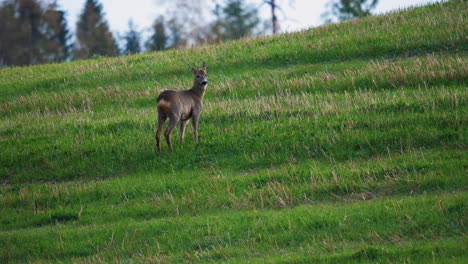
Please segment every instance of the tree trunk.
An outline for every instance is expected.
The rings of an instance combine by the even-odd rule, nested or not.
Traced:
[[[275,0],[271,0],[267,3],[269,3],[271,7],[272,17],[272,24],[273,34],[277,34],[278,32],[278,21],[276,13],[277,6]]]

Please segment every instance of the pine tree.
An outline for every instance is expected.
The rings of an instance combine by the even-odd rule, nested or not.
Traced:
[[[256,9],[246,6],[243,0],[228,0],[226,5],[223,9],[225,27],[224,38],[226,41],[233,40],[254,35],[255,28],[257,27],[260,21],[257,13]]]
[[[50,4],[44,10],[42,2],[35,0],[8,0],[3,2],[0,8],[0,66],[7,65],[23,65],[43,63],[55,61],[62,61],[67,58],[69,49],[68,42],[69,35],[63,11],[58,10],[55,4]]]
[[[58,10],[55,3],[49,5],[43,16],[43,20],[45,25],[43,35],[44,35],[43,42],[43,49],[47,51],[48,61],[54,61],[56,62],[63,61],[69,58],[71,47],[69,43],[70,33],[67,26],[67,22],[65,18],[65,12]]]
[[[68,25],[65,16],[65,12],[61,11],[59,11],[59,16],[58,20],[59,26],[59,30],[57,36],[57,40],[61,45],[63,50],[61,54],[63,56],[59,56],[59,60],[65,60],[69,58],[71,53],[72,46],[69,42],[71,35],[70,31],[68,29]]]
[[[132,20],[130,20],[128,24],[129,26],[129,31],[125,34],[124,38],[125,42],[124,54],[128,55],[131,54],[137,54],[141,52],[140,41],[140,34],[135,28]]]
[[[362,17],[366,16],[371,15],[371,10],[375,8],[379,0],[337,0],[333,2],[332,1],[330,10],[322,15],[326,20],[327,24],[328,23],[332,22],[335,17],[338,21],[342,21],[354,18]]]
[[[166,33],[166,28],[163,16],[159,16],[155,21],[153,25],[153,33],[146,45],[147,49],[147,50],[154,51],[165,50],[167,47],[168,37]]]
[[[24,35],[22,31],[21,23],[15,16],[15,5],[12,0],[7,2],[4,2],[0,8],[0,67],[6,65],[20,65],[29,64],[29,60],[24,56],[20,56],[24,48],[25,42]]]
[[[40,26],[42,11],[40,4],[35,0],[25,0],[21,1],[17,0],[11,0],[3,2],[0,22],[2,29],[0,32],[0,37],[2,44],[0,52],[2,63],[6,65],[22,65],[35,64],[44,62],[40,54],[40,41],[41,37],[40,30]]]
[[[97,0],[87,0],[83,11],[77,24],[76,37],[73,54],[75,59],[85,59],[97,55],[108,56],[117,55],[119,52],[116,42],[103,15],[102,6]]]

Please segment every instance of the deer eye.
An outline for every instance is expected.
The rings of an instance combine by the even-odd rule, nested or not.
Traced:
[[[200,75],[197,75],[197,78],[200,78]]]

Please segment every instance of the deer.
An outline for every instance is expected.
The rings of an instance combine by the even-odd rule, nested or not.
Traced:
[[[173,149],[170,137],[172,132],[180,120],[180,144],[182,144],[184,140],[185,129],[188,122],[192,119],[192,124],[194,136],[194,141],[198,143],[198,123],[200,115],[202,111],[202,102],[207,88],[208,80],[206,72],[206,64],[204,61],[200,70],[190,66],[189,67],[194,75],[193,85],[191,89],[182,91],[166,90],[160,93],[157,99],[158,121],[158,125],[156,133],[156,141],[158,152],[161,152],[161,144],[160,139],[163,126],[167,118],[169,118],[169,124],[164,133],[165,140],[171,152]]]

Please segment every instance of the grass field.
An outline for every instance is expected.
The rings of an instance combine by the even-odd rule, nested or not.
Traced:
[[[448,2],[283,35],[230,42],[225,44],[115,58],[102,58],[58,64],[0,69],[0,263],[178,263],[182,262],[275,263],[467,263],[468,165],[467,139],[468,91],[468,1],[453,0]],[[200,142],[194,143],[189,125],[184,145],[178,144],[178,129],[173,133],[174,151],[170,153],[164,141],[162,153],[158,154],[154,138],[157,116],[155,99],[163,89],[190,89],[193,77],[186,64],[200,66],[202,61],[207,61],[210,81],[199,126]]]

